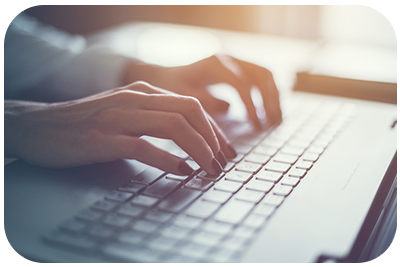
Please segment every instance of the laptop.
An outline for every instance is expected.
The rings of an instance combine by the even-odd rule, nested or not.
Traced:
[[[396,159],[397,106],[392,104],[299,92],[293,92],[282,97],[283,122],[278,125],[266,125],[262,131],[255,131],[243,117],[245,113],[239,99],[231,97],[229,113],[215,116],[218,123],[233,143],[239,156],[229,161],[221,175],[214,177],[208,175],[183,151],[171,141],[145,137],[149,141],[186,160],[195,171],[189,176],[172,175],[134,160],[124,160],[66,169],[49,169],[33,166],[18,160],[4,167],[4,214],[5,232],[9,243],[16,253],[29,260],[40,262],[251,262],[265,263],[282,262],[363,262],[378,257],[389,247],[396,229],[397,177]],[[217,84],[219,93],[230,96],[230,89]]]
[[[220,177],[209,177],[174,144],[164,140],[151,141],[186,159],[196,170],[190,177],[172,175],[132,160],[120,160],[113,162],[60,170],[40,168],[18,160],[5,166],[4,192],[5,196],[5,229],[8,240],[15,251],[29,260],[43,262],[332,262],[368,260],[364,250],[377,230],[396,192],[396,106],[382,103],[316,95],[296,92],[283,102],[284,119],[280,125],[273,125],[259,132],[253,132],[247,122],[240,120],[219,118],[219,123],[233,140],[239,156],[229,162]]]

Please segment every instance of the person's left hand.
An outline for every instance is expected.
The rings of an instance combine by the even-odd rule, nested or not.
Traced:
[[[155,85],[182,95],[187,95],[196,97],[202,104],[205,109],[210,113],[217,111],[226,111],[230,105],[226,102],[215,98],[206,90],[207,86],[219,83],[226,83],[234,87],[238,92],[247,110],[248,117],[255,127],[260,128],[260,121],[257,115],[256,108],[251,97],[251,90],[254,86],[258,89],[262,96],[264,107],[268,120],[273,124],[280,122],[282,117],[279,101],[279,94],[271,72],[263,67],[225,55],[215,55],[210,57],[186,66],[172,67],[169,68],[134,62],[128,70],[126,77],[126,82],[131,82],[137,80],[143,80]]]

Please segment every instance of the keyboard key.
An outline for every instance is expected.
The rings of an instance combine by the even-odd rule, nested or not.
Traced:
[[[108,239],[113,237],[115,233],[116,232],[112,229],[108,227],[101,225],[96,225],[93,227],[87,232],[90,236],[101,239]]]
[[[233,144],[233,146],[235,149],[237,153],[246,154],[247,154],[251,151],[252,147],[253,146],[249,144],[245,144],[241,143],[239,144],[235,143],[237,144]]]
[[[293,188],[291,187],[293,186],[288,186],[280,184],[277,184],[273,190],[273,194],[278,195],[285,196],[289,195]]]
[[[192,229],[193,229],[199,226],[203,221],[203,220],[198,218],[185,215],[180,215],[180,216],[176,218],[173,222],[173,224],[178,226],[187,228]]]
[[[187,256],[195,258],[200,258],[207,254],[207,253],[210,249],[210,247],[209,246],[201,245],[202,244],[188,243],[190,244],[186,244],[180,249],[180,253],[186,256]]]
[[[275,148],[280,149],[278,148],[282,147],[285,142],[283,139],[280,139],[268,137],[265,139],[260,143],[261,145]]]
[[[211,202],[200,199],[187,209],[185,213],[188,215],[205,219],[209,217],[220,207],[220,203]]]
[[[283,185],[286,185],[294,187],[300,182],[300,178],[295,177],[285,176],[281,181],[280,183]]]
[[[244,160],[244,161],[254,163],[261,164],[265,164],[270,158],[270,156],[266,155],[259,154],[253,153],[251,153],[245,157]]]
[[[202,171],[195,176],[198,178],[199,178],[211,180],[216,181],[220,179],[224,174],[225,173],[221,173],[217,175],[211,174],[207,174],[204,170]]]
[[[130,203],[135,204],[133,205],[138,205],[148,207],[154,206],[159,200],[159,199],[154,197],[141,195],[138,195],[132,199]]]
[[[211,180],[194,177],[190,181],[186,183],[185,187],[198,190],[205,191],[210,188],[213,184],[213,181]]]
[[[270,171],[265,170],[261,170],[255,175],[256,181],[257,179],[260,180],[267,181],[275,183],[277,183],[282,177],[283,176],[282,173]]]
[[[141,248],[137,246],[120,243],[112,243],[114,244],[109,244],[104,247],[102,251],[106,256],[114,258],[120,261],[129,262],[142,262],[146,263],[151,262],[156,262],[161,253],[155,250],[150,250],[145,248]]]
[[[213,233],[217,233],[223,235],[230,233],[233,228],[232,225],[227,223],[215,221],[216,220],[209,220],[204,224],[203,229],[205,231]]]
[[[252,174],[247,172],[244,172],[233,170],[231,171],[225,175],[225,179],[228,180],[243,183],[245,183],[251,178]]]
[[[180,181],[173,180],[163,177],[150,186],[145,190],[143,194],[160,198],[163,198],[168,195],[178,187],[181,185]]]
[[[261,164],[254,163],[242,161],[237,165],[236,165],[235,169],[236,171],[240,171],[252,173],[256,173],[262,166]]]
[[[124,205],[120,207],[120,209],[116,212],[119,214],[120,214],[132,217],[139,217],[145,210],[143,207],[131,205],[130,203],[125,205]]]
[[[166,175],[166,179],[176,180],[181,182],[185,181],[190,177],[186,175],[180,176],[182,175],[168,174]]]
[[[209,261],[213,262],[222,263],[229,263],[235,261],[234,259],[236,252],[236,251],[230,249],[220,248],[216,248],[218,249],[213,249],[208,256]]]
[[[284,163],[293,164],[297,161],[298,157],[299,156],[290,155],[288,154],[278,153],[271,159],[276,162],[280,162]]]
[[[265,165],[264,169],[268,171],[273,171],[283,173],[285,173],[290,169],[291,165],[286,163],[283,163],[271,161]]]
[[[292,147],[296,147],[298,148],[305,149],[310,145],[310,141],[297,139],[291,139],[287,144]]]
[[[102,214],[104,213],[93,210],[87,209],[89,210],[84,210],[78,213],[76,216],[77,219],[80,219],[93,222],[98,220],[104,215]]]
[[[239,162],[243,159],[244,155],[245,154],[239,153],[237,153],[237,156],[235,158],[231,159],[229,159],[230,162],[234,162],[235,163]]]
[[[149,248],[158,250],[163,251],[168,251],[172,249],[178,241],[177,239],[164,237],[162,236],[157,237],[149,242],[148,246]]]
[[[137,183],[128,183],[130,184],[126,184],[119,188],[120,191],[124,191],[133,193],[134,194],[138,194],[143,191],[146,187],[146,185]]]
[[[148,211],[146,215],[145,214],[145,219],[158,222],[163,223],[169,220],[173,215],[172,213],[167,212],[155,209],[151,209],[153,210]]]
[[[275,210],[276,209],[276,205],[270,205],[263,202],[256,206],[255,210],[254,208],[254,213],[256,214],[260,214],[264,216],[268,216],[272,215],[272,214]]]
[[[216,190],[209,190],[209,191],[205,193],[202,197],[203,200],[220,203],[222,204],[226,202],[232,195],[232,193],[231,192],[227,192]]]
[[[243,225],[249,226],[257,228],[261,226],[266,220],[267,217],[259,214],[252,214],[247,217],[247,218],[243,223]]]
[[[170,225],[162,230],[161,233],[164,237],[167,237],[177,239],[183,239],[191,230],[192,229],[180,227],[175,225]]]
[[[131,181],[131,182],[135,183],[139,183],[147,185],[149,185],[153,183],[164,174],[164,171],[162,171],[156,168],[152,167],[147,167],[147,169],[135,176]]]
[[[319,156],[319,154],[307,152],[306,151],[302,157],[302,160],[314,162],[318,160]]]
[[[242,187],[242,183],[240,183],[232,181],[224,180],[222,180],[218,182],[214,187],[215,190],[219,190],[228,192],[232,192],[232,193],[236,192]]]
[[[233,236],[224,240],[221,245],[223,248],[228,249],[234,251],[241,249],[246,244],[247,240],[246,236],[245,238],[241,237]],[[254,229],[252,226],[251,229]]]
[[[231,170],[235,165],[235,163],[231,162],[227,162],[227,163],[223,168],[223,172],[227,172]]]
[[[109,214],[104,218],[103,223],[112,226],[122,228],[128,225],[131,221],[131,219],[130,218],[126,216],[122,216],[117,214]]]
[[[288,154],[292,155],[299,156],[304,153],[304,149],[302,148],[294,147],[286,145],[280,150],[281,153]]]
[[[214,218],[215,220],[228,223],[235,224],[239,223],[239,222],[245,218],[245,217],[254,206],[254,204],[249,202],[239,201],[241,200],[232,199],[217,212]]]
[[[305,175],[307,171],[305,169],[293,168],[288,172],[288,174],[290,177],[303,178]]]
[[[148,233],[152,233],[158,229],[161,225],[160,223],[146,220],[141,219],[134,222],[133,226],[132,224],[132,229],[141,232]]]
[[[238,237],[246,239],[250,238],[254,233],[256,229],[256,228],[248,226],[243,225],[239,225],[232,233],[233,237]]]
[[[270,193],[265,196],[265,197],[262,201],[262,203],[275,206],[278,206],[283,202],[284,198],[283,196],[277,195],[272,194],[274,193]]]
[[[195,171],[193,172],[197,172],[200,168],[200,167],[194,160],[190,159],[186,160],[186,163]]]
[[[259,202],[263,197],[264,196],[264,192],[256,191],[245,188],[243,188],[233,197],[239,200],[247,201],[255,203]]]
[[[107,212],[112,210],[118,206],[118,204],[114,202],[106,201],[96,201],[91,207],[91,208],[103,211],[107,211]]]
[[[60,228],[65,231],[75,234],[79,234],[78,233],[83,231],[87,226],[87,224],[80,222],[76,220],[70,220],[60,225]]]
[[[201,191],[199,191],[188,188],[181,187],[176,191],[168,197],[161,202],[158,207],[159,209],[175,213],[179,212],[197,198],[201,195]]]
[[[277,152],[278,148],[266,146],[257,146],[253,151],[254,153],[259,154],[270,156],[272,156]]]
[[[136,231],[129,231],[127,232],[125,231],[118,235],[117,240],[124,243],[133,244],[140,244],[147,235],[148,234]]]
[[[112,191],[106,195],[106,199],[119,202],[124,202],[128,201],[132,196],[133,198],[133,193],[127,192],[122,192],[117,190],[113,190],[115,191]]]
[[[319,154],[319,155],[323,153],[325,148],[320,146],[313,145],[311,146],[307,149],[307,152],[312,153]]]
[[[212,233],[204,231],[202,231],[195,233],[191,238],[192,242],[212,247],[213,246],[217,245],[222,238],[223,236],[217,233]]]
[[[260,191],[264,193],[269,192],[274,186],[274,184],[275,183],[262,180],[253,180],[244,186],[248,189],[253,190]]]
[[[301,159],[302,160],[300,160],[293,166],[298,169],[303,169],[307,170],[311,169],[312,165],[313,167],[313,162],[309,161],[305,161]]]

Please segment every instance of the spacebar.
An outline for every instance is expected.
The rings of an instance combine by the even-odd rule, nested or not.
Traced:
[[[236,224],[240,222],[249,212],[253,207],[254,205],[253,203],[241,201],[239,200],[233,199],[227,203],[215,216],[214,219],[218,221],[225,222],[233,224]]]
[[[158,207],[159,209],[176,213],[180,211],[193,201],[198,197],[200,196],[202,192],[200,191],[182,187],[183,188],[180,188],[171,195],[161,202]]]

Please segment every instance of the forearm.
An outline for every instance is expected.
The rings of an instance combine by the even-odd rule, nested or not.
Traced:
[[[4,157],[10,157],[14,158],[20,156],[18,146],[19,148],[20,141],[23,135],[27,130],[27,124],[29,121],[24,118],[24,114],[31,112],[40,110],[49,105],[49,104],[35,102],[6,100],[4,103]]]

